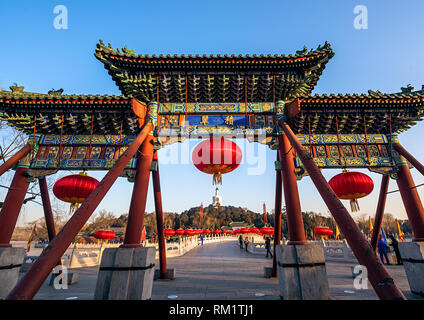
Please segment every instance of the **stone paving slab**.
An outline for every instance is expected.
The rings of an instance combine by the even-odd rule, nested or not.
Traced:
[[[274,278],[269,279],[265,278],[263,268],[272,266],[272,259],[267,258],[240,250],[237,241],[231,242],[225,242],[205,245],[194,249],[182,256],[167,259],[167,267],[176,269],[176,280],[160,280],[154,281],[152,293],[152,300],[168,300],[168,296],[177,295],[177,300],[279,300],[278,280]],[[326,261],[326,266],[332,300],[377,300],[378,298],[370,284],[366,290],[354,290],[351,269],[354,264],[334,259]],[[47,299],[62,300],[76,297],[80,299],[89,300],[93,299],[98,271],[98,267],[74,269],[80,276],[77,284],[69,286],[67,290],[57,290],[52,287],[48,286],[48,279],[43,285],[34,299]],[[423,299],[411,293],[403,266],[387,266],[388,271],[408,299]],[[256,296],[256,294],[264,294],[264,296]],[[160,262],[156,261],[157,269]]]

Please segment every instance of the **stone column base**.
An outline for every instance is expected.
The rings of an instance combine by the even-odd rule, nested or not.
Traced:
[[[270,278],[274,277],[272,275],[273,268],[271,267],[264,267],[264,277],[266,278]]]
[[[22,262],[26,253],[26,248],[10,247],[6,247],[4,248],[0,248],[0,299],[5,299],[16,284],[19,276],[19,272],[22,265]]]
[[[311,244],[307,245],[276,245],[276,255],[278,270],[278,278],[280,289],[280,298],[286,300],[327,300],[331,299],[330,295],[327,275],[325,265],[325,261],[324,252],[321,244]]]
[[[167,272],[166,277],[168,278],[164,279],[161,279],[160,276],[160,269],[155,269],[154,280],[174,280],[176,276],[176,269],[172,268],[167,268]]]
[[[424,242],[399,242],[399,250],[403,261],[404,267],[406,273],[410,288],[412,293],[419,295],[424,296]]]
[[[140,247],[130,248],[121,247],[117,248],[108,248],[104,250],[99,271],[94,298],[96,300],[147,300],[151,299],[151,295],[153,282],[156,250],[152,247]]]

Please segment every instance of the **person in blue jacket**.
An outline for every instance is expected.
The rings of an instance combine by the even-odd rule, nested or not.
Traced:
[[[380,236],[378,242],[378,246],[377,244],[379,255],[380,253],[380,258],[383,264],[384,264],[384,258],[383,260],[384,256],[386,260],[388,265],[390,265],[390,264],[387,253],[387,245],[384,241],[382,237],[383,236]]]

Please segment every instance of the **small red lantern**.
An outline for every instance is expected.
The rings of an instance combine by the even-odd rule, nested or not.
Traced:
[[[252,233],[259,234],[260,232],[260,230],[258,228],[254,227],[255,228],[250,228],[250,233]]]
[[[264,235],[270,235],[274,234],[274,228],[272,227],[263,227],[260,229],[260,233]]]
[[[203,233],[208,234],[212,233],[211,232],[210,230],[203,230]]]
[[[107,243],[107,241],[115,238],[115,232],[111,230],[99,230],[95,232],[94,235],[95,238],[101,240],[105,240]]]
[[[174,229],[165,229],[164,231],[164,235],[168,237],[174,236],[176,232]]]
[[[248,228],[243,228],[239,229],[239,232],[243,234],[245,234],[249,233],[250,229]]]
[[[183,235],[184,235],[185,231],[186,230],[179,228],[181,229],[177,229],[175,232],[176,234],[180,236]]]
[[[314,233],[317,235],[322,236],[320,237],[327,236],[332,236],[333,234],[333,230],[327,227],[317,227],[315,228],[314,229]]]
[[[241,150],[235,142],[222,138],[214,138],[202,141],[193,149],[192,158],[193,162],[197,169],[208,174],[213,174],[213,184],[222,184],[222,174],[228,173],[236,169],[241,162],[242,158]]]
[[[184,234],[189,236],[193,236],[194,234],[194,230],[189,229],[185,229],[187,230],[184,230]]]
[[[373,189],[374,185],[372,179],[368,176],[362,173],[358,172],[350,172],[346,170],[343,172],[335,176],[328,182],[331,187],[336,194],[340,199],[350,200],[350,204],[352,212],[359,211],[359,205],[357,199],[364,197],[371,193]]]
[[[98,180],[89,176],[84,172],[79,174],[71,175],[64,177],[58,180],[53,187],[53,192],[56,197],[61,200],[67,202],[71,203],[71,213],[76,211],[80,203],[84,201],[97,186],[99,182]]]

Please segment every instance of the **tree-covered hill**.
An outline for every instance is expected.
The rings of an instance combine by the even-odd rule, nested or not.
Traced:
[[[250,225],[260,228],[265,225],[263,213],[257,213],[245,208],[230,206],[223,206],[216,208],[211,205],[203,208],[203,224],[201,224],[200,217],[200,206],[191,208],[181,213],[164,212],[164,227],[175,229],[182,228],[187,229],[191,228],[215,230],[227,226],[232,222],[245,222]],[[79,234],[82,236],[90,236],[97,230],[108,228],[114,228],[118,235],[122,235],[125,231],[129,214],[123,214],[118,217],[111,212],[101,210],[91,217]],[[313,212],[302,212],[305,232],[308,237],[312,236],[313,229],[318,226],[326,226],[334,230],[336,225],[332,217]],[[37,224],[35,239],[48,239],[44,218],[41,218],[36,221],[29,223],[27,227],[23,228],[16,228],[14,235],[13,240],[27,241],[35,223]],[[154,212],[146,213],[144,217],[144,222],[147,237],[151,237],[156,235],[156,216]],[[383,222],[383,226],[386,232],[397,234],[397,230],[394,217],[390,213],[386,213]],[[365,235],[369,235],[369,215],[363,214],[355,219],[359,227],[363,231]],[[399,220],[400,225],[406,237],[410,236],[412,232],[408,220]],[[282,228],[283,234],[287,237],[288,232],[287,225],[287,216],[283,207],[282,220]],[[55,220],[57,232],[61,229],[66,222],[66,218],[62,216],[58,216]],[[268,225],[274,226],[274,214],[268,214],[267,219]]]

